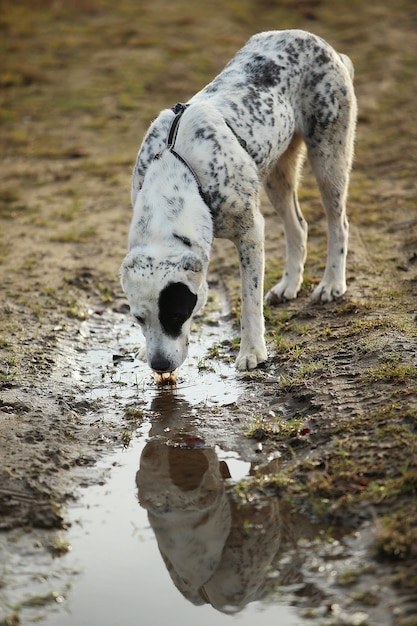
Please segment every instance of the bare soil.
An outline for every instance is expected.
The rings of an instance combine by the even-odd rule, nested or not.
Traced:
[[[114,424],[106,445],[86,438],[88,404],[75,404],[70,388],[56,375],[57,341],[77,336],[81,321],[108,308],[129,314],[118,281],[118,267],[125,253],[130,216],[129,193],[131,169],[145,128],[161,108],[184,100],[212,78],[253,32],[275,28],[303,28],[316,32],[353,59],[359,107],[356,156],[349,201],[350,235],[347,296],[326,306],[313,306],[308,299],[324,268],[326,243],[325,224],[316,188],[308,166],[300,191],[301,204],[309,226],[309,254],[303,288],[298,300],[266,311],[270,358],[265,369],[246,375],[248,388],[259,400],[224,410],[253,417],[253,426],[247,434],[267,450],[283,451],[281,468],[269,467],[247,484],[247,490],[283,496],[295,507],[333,529],[358,528],[366,520],[372,523],[374,535],[372,555],[384,580],[403,600],[386,623],[414,625],[417,605],[417,219],[416,201],[417,129],[414,116],[417,91],[417,12],[414,0],[345,3],[337,0],[192,2],[86,0],[11,2],[4,0],[0,6],[0,143],[2,158],[0,197],[0,270],[2,293],[0,308],[0,529],[65,527],[65,508],[77,484],[94,480],[93,465],[111,446],[122,445],[124,424]],[[237,321],[239,314],[237,258],[228,242],[215,242],[210,281],[226,289]],[[280,227],[265,199],[267,247],[266,289],[281,275],[285,252]],[[224,358],[233,349],[219,347],[218,358]]]

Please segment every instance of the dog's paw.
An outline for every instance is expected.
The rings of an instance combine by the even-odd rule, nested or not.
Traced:
[[[274,306],[280,303],[296,298],[299,290],[299,284],[295,285],[284,279],[274,287],[268,291],[265,297],[265,303],[271,306]]]
[[[262,349],[257,351],[240,351],[235,363],[236,367],[240,371],[247,371],[255,369],[257,366],[266,361],[267,357],[266,349]]]
[[[346,292],[346,283],[329,283],[322,281],[314,291],[312,295],[312,301],[315,303],[325,303],[330,302],[339,298]]]

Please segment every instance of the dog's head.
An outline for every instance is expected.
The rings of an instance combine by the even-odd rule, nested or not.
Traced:
[[[157,373],[172,372],[184,362],[188,352],[189,335],[192,316],[204,305],[207,295],[206,269],[207,265],[192,251],[182,254],[173,254],[172,250],[148,245],[134,247],[125,258],[121,268],[121,283],[128,300],[132,314],[139,324],[146,339],[147,364]]]

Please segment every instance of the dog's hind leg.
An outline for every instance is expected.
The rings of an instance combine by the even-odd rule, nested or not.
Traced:
[[[313,302],[329,302],[343,295],[346,290],[346,262],[348,243],[348,221],[346,215],[346,203],[350,171],[352,162],[354,133],[356,110],[355,102],[351,101],[351,106],[344,107],[337,121],[322,132],[319,143],[306,140],[309,157],[320,191],[327,218],[328,230],[328,237],[327,260],[323,278],[313,293]]]
[[[304,154],[303,142],[299,135],[295,135],[288,149],[274,166],[265,182],[265,188],[272,205],[282,219],[286,243],[286,263],[282,279],[266,294],[265,299],[267,303],[273,305],[296,297],[302,283],[307,244],[307,224],[303,217],[298,203],[297,192],[299,173],[302,165]]]

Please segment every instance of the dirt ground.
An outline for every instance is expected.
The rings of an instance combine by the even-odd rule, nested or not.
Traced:
[[[265,311],[270,359],[265,368],[278,373],[276,385],[269,384],[262,369],[245,377],[259,399],[249,435],[268,449],[281,448],[286,460],[279,474],[265,473],[248,484],[248,489],[284,495],[294,506],[332,527],[358,527],[365,520],[373,520],[375,531],[373,555],[387,581],[403,598],[402,608],[392,619],[392,624],[416,625],[417,567],[417,210],[416,200],[417,132],[415,105],[417,93],[417,10],[414,0],[382,0],[378,2],[323,0],[224,0],[203,1],[127,0],[35,0],[19,3],[3,0],[0,4],[0,142],[2,158],[0,196],[0,353],[0,529],[65,527],[65,503],[107,447],[90,444],[82,434],[87,427],[82,406],[74,406],[69,389],[54,374],[57,340],[76,336],[81,321],[107,308],[128,313],[118,280],[118,268],[125,253],[130,216],[130,173],[144,130],[160,109],[186,99],[212,78],[254,31],[299,27],[316,32],[353,59],[359,107],[356,154],[349,199],[350,239],[347,294],[339,302],[313,307],[308,297],[323,272],[326,246],[325,225],[318,195],[307,164],[300,192],[301,205],[309,226],[309,253],[302,292],[296,301]],[[236,319],[239,315],[237,260],[228,242],[216,242],[209,280],[226,288]],[[267,240],[266,289],[281,275],[285,252],[280,227],[264,199]],[[123,425],[115,425],[110,446],[121,445]]]

